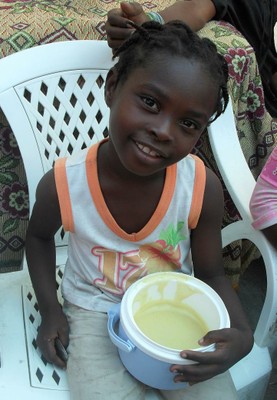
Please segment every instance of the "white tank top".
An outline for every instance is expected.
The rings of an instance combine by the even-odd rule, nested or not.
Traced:
[[[82,151],[76,155],[58,160],[55,165],[55,178],[64,230],[69,231],[68,257],[62,284],[62,293],[65,299],[74,304],[85,309],[106,312],[114,302],[119,302],[127,288],[136,280],[150,273],[165,271],[179,271],[188,274],[192,274],[192,265],[190,257],[190,230],[196,227],[201,211],[205,187],[206,175],[204,164],[198,157],[190,155],[176,164],[167,168],[163,191],[158,206],[147,224],[137,233],[128,234],[117,225],[104,200],[99,183],[97,171],[97,153],[100,143]]]

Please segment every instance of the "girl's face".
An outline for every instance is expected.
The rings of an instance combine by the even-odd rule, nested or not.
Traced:
[[[174,57],[170,58],[160,57],[160,60],[145,67],[137,68],[130,72],[126,80],[116,85],[116,71],[111,71],[106,82],[106,102],[110,109],[110,125],[109,129],[110,143],[124,168],[137,176],[149,176],[162,171],[168,166],[179,161],[190,153],[207,125],[209,120],[215,111],[217,96],[217,90],[212,80],[200,63],[180,57]]]

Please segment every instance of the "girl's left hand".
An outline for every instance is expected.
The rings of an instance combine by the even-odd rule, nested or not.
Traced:
[[[188,382],[192,384],[204,381],[224,372],[246,355],[249,351],[249,347],[253,345],[253,336],[248,332],[241,331],[235,328],[230,328],[226,329],[218,330],[208,332],[199,342],[200,346],[206,346],[214,343],[216,348],[215,351],[209,352],[204,352],[187,350],[181,351],[181,357],[197,362],[197,364],[183,365],[172,365],[170,369],[173,372],[177,373],[174,379],[175,382]]]

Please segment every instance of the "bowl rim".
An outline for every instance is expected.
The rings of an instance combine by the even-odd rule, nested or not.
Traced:
[[[158,280],[181,280],[194,287],[201,293],[206,294],[215,305],[219,304],[222,314],[221,323],[219,329],[230,327],[230,320],[228,312],[223,301],[216,291],[207,284],[196,277],[179,272],[165,271],[167,272],[158,272],[144,276],[130,286],[123,296],[120,308],[120,323],[125,333],[134,345],[142,351],[151,356],[157,359],[171,363],[190,364],[193,362],[183,358],[180,355],[181,350],[167,347],[160,344],[154,341],[144,334],[137,325],[131,312],[132,302],[139,289],[150,285]],[[200,346],[189,350],[205,352],[215,350],[215,345],[212,344],[208,346]],[[205,289],[205,293],[202,289]]]

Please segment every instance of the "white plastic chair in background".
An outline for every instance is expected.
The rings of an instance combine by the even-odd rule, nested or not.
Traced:
[[[222,230],[223,247],[236,240],[247,239],[255,244],[263,258],[266,271],[267,287],[264,304],[254,333],[255,343],[251,353],[230,369],[233,380],[238,391],[240,399],[263,399],[265,394],[272,367],[271,358],[277,349],[277,252],[270,244],[263,234],[252,227],[252,218],[249,207],[250,199],[255,186],[255,180],[249,168],[242,151],[236,130],[231,101],[230,101],[224,114],[209,127],[208,131],[211,147],[219,170],[230,195],[240,214],[242,219],[229,225]]]
[[[38,46],[12,55],[0,60],[0,76],[5,78],[0,80],[0,105],[8,120],[15,135],[22,155],[27,177],[31,209],[34,203],[35,189],[42,175],[53,166],[55,159],[74,152],[99,140],[106,134],[109,112],[104,99],[104,81],[108,70],[113,65],[111,52],[105,41],[69,41]],[[260,232],[256,232],[252,227],[248,204],[255,182],[243,157],[237,136],[231,106],[226,113],[217,120],[209,129],[209,135],[220,172],[229,191],[242,216],[243,220],[223,229],[223,239],[224,245],[241,238],[247,238],[253,241],[261,251],[266,265],[267,285],[266,299],[255,334],[255,345],[253,351],[231,369],[231,374],[241,399],[261,400],[265,391],[271,369],[269,349],[273,350],[276,343],[277,277],[273,267],[277,264],[277,255]],[[60,400],[69,399],[66,377],[64,372],[47,363],[36,347],[35,338],[40,319],[35,297],[30,282],[25,262],[22,271],[0,275],[0,399],[4,400],[21,398],[31,400],[55,399]],[[60,231],[56,237],[57,247],[57,280],[60,281],[66,256],[67,237]],[[150,390],[148,398],[155,397]]]

